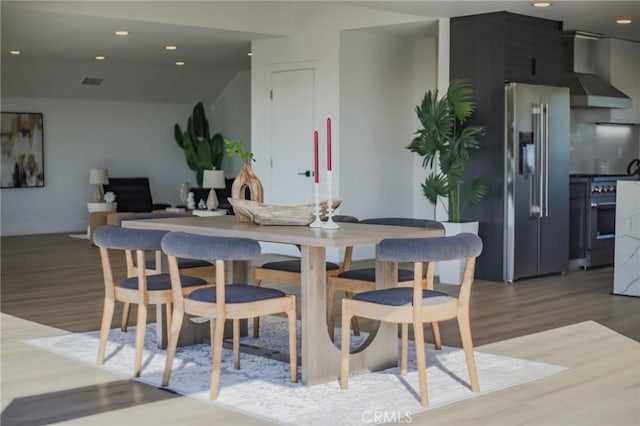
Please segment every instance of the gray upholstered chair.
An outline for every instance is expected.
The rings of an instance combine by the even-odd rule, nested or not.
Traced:
[[[344,292],[346,298],[351,298],[354,294],[375,289],[375,267],[351,269],[350,265],[344,267],[344,270],[327,278],[327,321],[329,334],[332,340],[334,339],[336,296],[336,292]],[[392,217],[373,218],[360,221],[360,223],[365,224],[400,226],[437,229],[444,231],[444,226],[438,221],[423,219]],[[398,269],[398,286],[412,286],[414,276],[413,271],[405,269]],[[435,345],[437,349],[441,348],[439,329],[437,323],[433,323],[432,330]],[[355,335],[359,335],[359,324],[355,316],[350,323]],[[427,287],[427,280],[423,278],[422,282],[425,289],[434,289]]]
[[[167,231],[130,229],[113,226],[101,226],[94,234],[94,242],[100,248],[100,252],[105,288],[105,294],[100,333],[100,341],[97,359],[97,364],[102,365],[104,361],[106,346],[113,316],[115,301],[124,302],[127,310],[130,304],[137,304],[136,341],[136,350],[134,366],[134,376],[138,377],[140,373],[145,331],[147,319],[147,304],[166,305],[167,318],[170,318],[173,296],[169,273],[149,275],[145,268],[136,268],[134,264],[134,252],[138,264],[144,264],[145,251],[156,250],[161,250],[161,240]],[[115,278],[109,253],[112,250],[124,251],[127,269],[126,275],[119,280]],[[180,287],[179,291],[187,293],[206,284],[205,280],[196,277],[182,276],[178,278]]]
[[[179,269],[190,276],[202,278],[208,282],[215,282],[215,268],[211,262],[192,259],[178,258]],[[133,214],[120,216],[114,220],[114,226],[121,226],[123,220],[143,220],[150,219],[171,218],[192,217],[192,215],[187,213],[131,213]],[[146,257],[144,264],[147,275],[155,275],[163,272],[163,267],[161,263],[161,251],[157,250],[152,257]],[[121,330],[126,332],[128,324],[130,309],[130,305],[126,302],[123,310],[121,322]],[[133,275],[137,274],[137,262],[132,258],[132,265],[134,265],[130,272]]]
[[[408,325],[413,324],[420,389],[420,401],[423,406],[428,405],[428,398],[426,376],[426,358],[422,325],[426,322],[438,322],[456,318],[458,324],[469,373],[472,392],[479,392],[479,387],[474,357],[469,314],[469,307],[475,267],[475,260],[482,250],[482,242],[478,236],[467,232],[449,237],[422,238],[408,239],[386,239],[379,244],[378,257],[381,261],[414,262],[414,287],[396,287],[370,291],[357,294],[351,299],[342,299],[342,323],[347,325],[353,316],[358,316],[387,322],[400,323],[402,332],[402,350],[400,371],[403,376],[407,371]],[[432,283],[434,274],[435,262],[454,259],[466,259],[464,274],[458,297],[453,297],[443,292],[424,289],[417,283],[421,282],[423,262],[427,263],[426,275],[427,281]],[[349,347],[350,333],[342,333],[341,347],[342,355],[340,381],[342,389],[348,389],[349,363]]]
[[[301,284],[301,258],[291,260],[268,262],[259,267],[254,267],[254,286],[261,286],[263,281],[271,281],[280,283],[293,284]],[[342,266],[332,262],[326,262],[326,273],[327,277],[339,274],[341,271],[351,263],[352,247],[346,247]],[[359,221],[356,217],[345,215],[335,215],[333,218],[335,222],[356,223]],[[254,318],[253,335],[256,339],[259,335],[259,318]]]
[[[234,368],[239,369],[240,365],[239,350],[239,319],[282,313],[287,313],[289,328],[289,345],[291,381],[297,383],[296,316],[295,296],[286,294],[280,290],[258,287],[242,283],[226,284],[225,279],[225,261],[244,261],[253,259],[261,253],[259,243],[251,239],[214,237],[175,232],[170,232],[162,239],[162,249],[167,254],[174,298],[174,309],[170,330],[166,364],[161,386],[168,386],[180,330],[185,313],[210,318],[211,346],[213,360],[210,399],[217,399],[219,391],[219,383],[225,319],[233,320],[233,338]],[[215,261],[216,273],[216,286],[197,290],[183,297],[180,285],[179,271],[177,261],[177,257]]]

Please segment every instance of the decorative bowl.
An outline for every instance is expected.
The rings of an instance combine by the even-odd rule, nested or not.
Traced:
[[[279,205],[267,204],[249,200],[229,198],[227,199],[233,207],[236,216],[243,216],[252,222],[261,225],[309,225],[314,219],[314,204],[296,205]],[[328,202],[324,201],[320,203],[320,210],[321,218],[326,217],[328,206]],[[333,200],[333,210],[340,206],[342,200]]]

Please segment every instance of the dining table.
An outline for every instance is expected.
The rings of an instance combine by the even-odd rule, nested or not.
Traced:
[[[235,215],[215,217],[189,217],[136,220],[123,220],[122,227],[176,231],[209,236],[247,238],[262,242],[280,243],[299,245],[301,253],[301,297],[300,304],[301,324],[300,351],[301,381],[306,385],[325,383],[337,379],[340,373],[340,350],[329,337],[326,318],[326,248],[343,248],[364,245],[376,245],[385,238],[417,238],[443,236],[445,231],[436,229],[352,223],[339,223],[339,229],[314,228],[307,226],[258,225],[254,223],[239,221]],[[375,323],[372,332],[360,348],[351,351],[351,372],[355,374],[380,370],[396,366],[398,356],[397,337],[397,325],[388,323]],[[381,261],[376,257],[376,288],[393,287],[397,281],[398,263]],[[237,262],[227,273],[228,282],[239,282],[248,278],[249,262]]]

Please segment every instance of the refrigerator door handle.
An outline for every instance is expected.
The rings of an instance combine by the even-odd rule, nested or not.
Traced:
[[[537,166],[534,173],[534,177],[530,181],[530,216],[539,216],[541,212],[542,176],[543,165],[542,138],[542,128],[541,105],[535,102],[532,106],[532,119],[533,139],[535,150],[536,164]]]
[[[543,140],[544,158],[542,166],[542,171],[544,182],[544,192],[541,216],[545,217],[549,217],[548,209],[549,205],[548,200],[549,202],[549,105],[546,103],[542,105],[542,123],[544,127]]]

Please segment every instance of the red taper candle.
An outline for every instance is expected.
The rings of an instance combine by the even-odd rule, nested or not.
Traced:
[[[332,151],[331,130],[331,119],[329,116],[327,119],[327,167],[330,172],[332,169]]]

